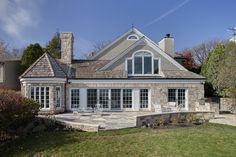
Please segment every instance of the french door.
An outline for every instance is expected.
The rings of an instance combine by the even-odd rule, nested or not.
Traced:
[[[121,89],[111,89],[111,110],[120,110],[121,108]]]

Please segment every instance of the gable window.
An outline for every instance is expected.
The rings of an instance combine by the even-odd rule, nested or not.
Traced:
[[[40,103],[40,107],[43,109],[49,109],[49,87],[31,87],[31,92],[30,90],[31,95],[30,98]]]
[[[154,75],[159,74],[159,69],[160,71],[159,65],[160,63],[158,58],[154,58],[152,54],[148,52],[144,51],[140,51],[140,52],[133,54],[135,55],[131,58],[127,59],[127,69],[128,75]]]
[[[128,36],[127,39],[128,40],[138,40],[139,38],[136,34],[132,34]]]

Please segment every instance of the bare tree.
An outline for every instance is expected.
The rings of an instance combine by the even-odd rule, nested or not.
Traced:
[[[6,57],[6,54],[8,50],[8,45],[6,44],[7,43],[1,40],[0,41],[0,60],[1,60]]]
[[[212,41],[207,41],[200,44],[196,46],[189,50],[192,52],[194,59],[197,64],[202,64],[207,57],[209,52],[214,49],[217,44],[218,43],[222,43],[222,41],[218,40],[210,40]]]
[[[107,46],[107,45],[111,43],[111,41],[98,41],[100,42],[96,42],[94,43],[91,51],[87,53],[84,53],[82,57],[87,59],[93,57],[94,56]]]

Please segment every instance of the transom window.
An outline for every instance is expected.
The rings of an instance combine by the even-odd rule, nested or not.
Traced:
[[[78,89],[71,89],[71,107],[72,109],[79,108],[80,102],[80,90]]]
[[[140,52],[134,54],[133,58],[131,58],[127,59],[127,69],[128,75],[152,75],[159,74],[159,59],[155,58],[153,58],[152,54],[148,52],[144,51],[140,51]]]
[[[30,90],[31,95],[30,98],[38,102],[39,104],[40,102],[40,107],[43,109],[49,109],[49,87],[31,87],[31,92]]]

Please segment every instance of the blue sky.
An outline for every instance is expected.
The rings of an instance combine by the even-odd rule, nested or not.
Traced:
[[[204,41],[218,39],[227,39],[231,37],[231,32],[227,31],[227,28],[236,26],[236,14],[235,12],[236,0],[0,0],[0,38],[8,43],[11,48],[22,48],[28,45],[26,44],[38,42],[43,46],[50,39],[57,30],[62,31],[73,32],[75,37],[74,50],[75,56],[78,57],[91,50],[94,43],[105,40],[112,40],[128,30],[133,25],[143,33],[152,39],[157,42],[168,32],[175,38],[175,50],[177,51],[194,46]]]

